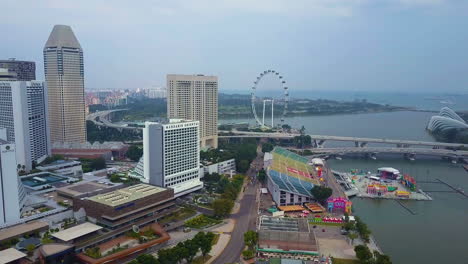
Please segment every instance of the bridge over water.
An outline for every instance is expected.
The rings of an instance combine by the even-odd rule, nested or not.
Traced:
[[[463,147],[468,148],[468,144],[450,143],[438,142],[420,141],[410,140],[388,139],[353,137],[340,136],[318,135],[313,135],[309,135],[314,143],[314,148],[323,148],[326,141],[354,142],[356,147],[366,147],[369,143],[380,144],[387,144],[394,145],[398,148],[408,148],[412,146],[421,146],[432,147],[433,149],[442,148],[458,148]],[[287,139],[291,139],[300,134],[282,133],[267,133],[255,132],[233,131],[234,132],[226,131],[218,131],[222,133],[230,133],[228,134],[220,134],[219,138],[266,138]]]
[[[449,158],[454,159],[462,159],[468,157],[468,151],[457,151],[446,149],[417,148],[406,148],[384,147],[343,147],[341,148],[309,148],[306,149],[312,153],[311,157],[327,155],[363,154],[367,154],[376,155],[380,153],[387,153],[409,155],[409,157],[413,157],[416,155],[425,155],[440,156]]]

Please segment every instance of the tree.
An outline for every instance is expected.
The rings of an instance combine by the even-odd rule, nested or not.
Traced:
[[[90,164],[90,167],[95,170],[98,170],[106,168],[106,163],[105,159],[101,157],[102,158],[92,159],[92,160]]]
[[[355,224],[350,222],[346,222],[343,226],[346,231],[355,230]]]
[[[204,179],[205,181],[214,182],[218,182],[220,179],[221,177],[222,176],[217,173],[210,173],[212,174],[207,173],[204,175]]]
[[[234,185],[233,184],[229,184],[225,189],[223,195],[222,193],[222,198],[231,200],[235,200],[237,197],[238,191]]]
[[[373,258],[373,255],[369,249],[366,245],[358,245],[356,246],[355,246],[354,250],[356,254],[356,256],[361,262],[365,263],[369,262],[370,259]]]
[[[263,168],[259,171],[258,176],[258,180],[263,183],[265,182],[266,178],[266,173],[264,169]]]
[[[349,239],[351,240],[351,244],[353,244],[355,239],[358,238],[358,234],[354,233],[355,232],[350,232],[348,235]]]
[[[203,256],[205,256],[211,251],[213,243],[214,235],[212,232],[205,233],[203,232],[199,232],[194,238],[195,241],[198,245],[201,251]]]
[[[225,217],[229,215],[231,211],[233,206],[234,206],[234,202],[232,200],[224,199],[215,199],[217,200],[213,201],[212,206],[213,207],[215,216],[220,218]]]
[[[139,161],[139,160],[143,154],[143,149],[136,145],[131,145],[127,151],[126,153],[126,157],[127,157],[133,161]]]
[[[255,253],[254,252],[253,250],[245,250],[242,253],[242,257],[243,255],[244,259],[249,259],[253,258]]]
[[[368,228],[366,224],[358,217],[356,216],[355,218],[356,222],[355,227],[356,225],[356,229],[363,240],[367,243],[370,241],[370,236],[371,232]]]
[[[185,248],[189,251],[188,252],[186,259],[188,263],[192,263],[193,259],[197,254],[199,250],[199,247],[197,243],[192,239],[193,240],[188,240],[183,243],[183,248]]]
[[[324,186],[315,185],[311,190],[311,192],[315,199],[320,202],[323,203],[332,195],[332,189]]]
[[[250,164],[248,160],[242,159],[241,161],[240,159],[238,166],[237,165],[237,170],[242,173],[248,172],[247,171],[249,168]]]
[[[224,177],[221,177],[219,181],[218,182],[217,191],[220,193],[224,193],[224,192],[226,188],[229,184],[229,182],[228,178]]]
[[[248,247],[252,249],[257,243],[258,241],[258,233],[254,231],[250,230],[244,233],[244,242]]]
[[[170,249],[162,249],[158,251],[158,261],[162,264],[173,264],[178,262],[179,260],[179,256],[175,254],[174,253],[173,249],[169,248]]]
[[[180,262],[178,261],[182,262],[184,259],[188,259],[190,257],[190,253],[188,248],[186,248],[183,242],[179,242],[176,246],[177,247],[172,248],[172,250],[171,254],[177,256],[177,261]]]
[[[374,257],[374,263],[379,264],[392,264],[390,257],[387,255],[382,254],[379,252],[375,250],[374,251],[373,253]]]
[[[26,249],[28,253],[29,256],[33,256],[32,255],[35,249],[35,245],[33,244],[28,244],[26,247]]]
[[[269,143],[263,143],[262,146],[262,151],[263,153],[270,152],[274,149],[274,148],[273,144]]]
[[[138,256],[136,260],[137,262],[134,264],[157,264],[158,262],[156,258],[152,255],[148,254],[143,254],[139,256]]]

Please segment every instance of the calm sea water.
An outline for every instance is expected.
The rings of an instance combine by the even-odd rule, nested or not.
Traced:
[[[386,104],[398,106],[411,107],[418,109],[425,110],[438,111],[441,107],[447,106],[455,110],[468,110],[468,93],[428,93],[394,92],[374,92],[352,91],[311,91],[290,89],[289,92],[291,98],[327,99],[341,101],[349,101],[365,99],[370,102],[382,104]],[[267,89],[265,86],[265,89],[258,89],[256,94],[257,96],[266,97],[281,98],[283,93],[280,88],[274,89]],[[239,93],[239,91],[221,91],[228,93]],[[244,93],[250,93],[250,91],[246,89]]]
[[[459,194],[438,192],[431,195],[435,201],[424,202],[410,201],[404,203],[418,214],[412,215],[394,201],[372,200],[357,198],[353,199],[355,213],[363,218],[370,227],[383,251],[392,257],[393,263],[400,264],[412,263],[417,264],[458,263],[468,263],[468,229],[466,225],[468,221],[468,199]],[[284,121],[294,127],[305,127],[307,133],[312,134],[350,136],[435,141],[424,129],[432,113],[420,112],[392,112],[382,113],[347,115],[295,117],[288,118]],[[461,166],[438,160],[417,160],[412,162],[397,158],[379,159],[381,160],[348,159],[330,161],[331,167],[337,170],[348,171],[352,169],[360,169],[374,171],[379,167],[386,166],[394,167],[415,177],[417,181],[429,181],[438,178],[468,191],[468,175]],[[419,185],[424,190],[450,190],[445,186],[438,184],[424,184]],[[247,122],[254,124],[251,118],[220,120],[220,123]],[[326,146],[338,146],[344,143],[330,143]]]

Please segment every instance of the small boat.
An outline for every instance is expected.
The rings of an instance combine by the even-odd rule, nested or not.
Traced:
[[[339,156],[336,156],[336,160],[341,160],[343,159]]]
[[[457,161],[455,160],[451,160],[452,165],[453,164],[457,164]]]

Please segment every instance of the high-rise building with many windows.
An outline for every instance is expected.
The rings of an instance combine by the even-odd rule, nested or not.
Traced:
[[[16,166],[11,164],[16,164],[15,146],[14,144],[10,144],[2,139],[0,139],[0,226],[6,223],[11,223],[20,219],[20,211],[23,205],[26,193],[18,176]]]
[[[5,140],[12,143],[15,143],[16,147],[17,163],[27,171],[31,170],[34,162],[38,163],[51,154],[51,148],[48,123],[47,100],[47,90],[43,82],[39,81],[9,81],[11,82],[0,81],[0,128],[6,128],[6,136]]]
[[[29,81],[36,80],[36,76],[35,72],[36,72],[35,62],[29,61],[25,61],[17,60],[13,58],[6,60],[0,60],[0,68],[5,69],[12,75],[14,75],[14,79],[13,80],[22,81]],[[10,80],[12,80],[10,77],[9,81]],[[1,80],[1,76],[0,74],[0,78]]]
[[[43,51],[44,57],[44,65],[45,79],[48,89],[48,102],[50,122],[50,133],[52,143],[59,142],[78,142],[82,143],[86,142],[85,100],[84,91],[84,76],[83,51],[70,26],[61,25],[55,25],[46,43]]]
[[[218,148],[217,126],[218,118],[218,77],[214,76],[194,75],[187,75],[169,74],[167,77],[167,113],[169,118],[177,118],[200,121],[200,135],[202,148]]]
[[[175,197],[180,196],[202,188],[204,184],[200,181],[199,168],[200,161],[199,154],[200,149],[199,128],[199,121],[189,121],[178,119],[171,119],[168,123],[164,124],[152,122],[146,122],[143,132],[143,153],[144,181],[157,186],[174,189]]]

